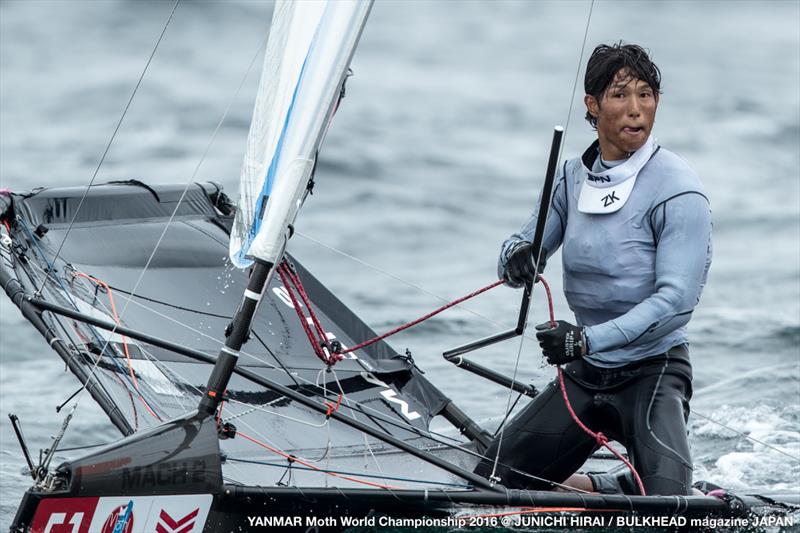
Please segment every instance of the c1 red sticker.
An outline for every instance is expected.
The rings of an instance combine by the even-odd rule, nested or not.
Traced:
[[[45,499],[40,502],[35,513],[30,529],[31,533],[89,533],[89,529],[99,498],[95,497],[88,498],[63,498]]]

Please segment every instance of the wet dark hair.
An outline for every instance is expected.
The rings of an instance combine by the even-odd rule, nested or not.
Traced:
[[[636,44],[625,44],[621,41],[612,45],[601,44],[595,48],[587,63],[584,82],[585,93],[596,98],[599,104],[603,95],[613,81],[616,74],[620,69],[625,69],[634,78],[646,82],[656,94],[660,94],[661,73],[659,69],[650,59],[646,50]],[[597,120],[587,110],[585,118],[594,129],[597,125]]]

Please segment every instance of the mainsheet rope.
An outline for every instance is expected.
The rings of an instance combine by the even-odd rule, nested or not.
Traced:
[[[329,366],[343,359],[345,354],[353,352],[375,343],[421,323],[446,310],[503,284],[502,280],[497,281],[450,302],[416,319],[370,339],[364,341],[350,348],[342,349],[340,344],[333,345],[329,344],[326,334],[319,321],[299,277],[290,266],[288,262],[284,259],[277,271],[288,293],[296,312],[317,356]],[[306,318],[294,293],[296,290],[308,310],[310,316]],[[309,322],[313,324],[319,337],[315,337]]]
[[[421,293],[429,296],[447,304],[450,300],[442,295],[435,293],[423,287],[375,265],[315,238],[296,229],[295,234],[313,243],[356,263],[396,281]],[[460,309],[471,314],[487,323],[500,328],[508,328],[510,324],[499,322],[467,306],[459,305]],[[528,339],[535,340],[533,336]]]
[[[594,432],[582,422],[575,412],[568,397],[564,377],[564,373],[561,365],[556,365],[561,393],[567,409],[574,422],[588,435],[595,439],[597,444],[609,450],[615,457],[626,465],[631,472],[635,480],[640,493],[643,497],[647,494],[640,476],[630,461],[619,452],[610,446],[608,438],[601,432]],[[538,279],[544,287],[547,298],[550,326],[556,328],[557,324],[555,317],[552,294],[549,285],[543,277],[539,274]]]

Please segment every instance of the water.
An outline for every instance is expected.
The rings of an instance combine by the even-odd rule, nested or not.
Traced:
[[[498,244],[526,218],[541,185],[553,124],[566,123],[589,4],[578,2],[381,2],[375,6],[352,66],[355,72],[322,153],[315,192],[303,211],[292,248],[325,283],[379,332],[420,315],[441,304],[439,299],[323,248],[307,237],[319,240],[449,300],[492,282]],[[693,410],[730,428],[694,415],[691,424],[696,475],[723,485],[760,490],[800,490],[800,458],[800,144],[800,4],[793,2],[607,2],[594,5],[587,46],[622,39],[649,47],[665,78],[655,131],[660,143],[685,157],[700,174],[710,193],[714,214],[715,256],[707,287],[690,327],[695,372]],[[88,183],[173,3],[121,1],[0,1],[0,181],[11,189]],[[270,3],[182,1],[96,180],[137,178],[156,183],[184,182],[191,177],[219,119],[264,40],[272,8]],[[54,411],[79,385],[5,297],[0,297],[0,411],[19,415],[33,450],[45,447],[64,417]],[[456,369],[440,358],[442,350],[513,325],[520,295],[498,289],[393,340],[398,349],[409,347],[430,378],[475,418],[488,421],[502,412],[508,393]],[[195,178],[218,181],[234,193],[261,63],[260,55]],[[23,461],[6,416],[0,419],[0,527],[7,528],[29,480],[20,474]],[[520,377],[542,385],[551,377],[530,340],[494,346],[475,357],[510,374],[521,349]],[[62,445],[71,446],[108,441],[117,434],[98,407],[84,400]],[[580,154],[593,135],[584,121],[580,85],[568,127],[564,154]],[[560,293],[560,263],[554,258],[547,270],[555,291]],[[563,298],[558,297],[557,315],[570,317]],[[547,312],[538,298],[531,321]]]

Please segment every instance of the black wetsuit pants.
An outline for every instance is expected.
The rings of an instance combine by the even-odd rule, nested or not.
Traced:
[[[565,368],[565,385],[570,402],[579,418],[591,429],[623,444],[642,480],[648,494],[675,495],[690,495],[692,466],[687,439],[686,423],[691,395],[691,367],[686,346],[682,345],[673,348],[666,353],[619,368],[607,369],[594,366],[582,360],[572,363]],[[547,490],[553,487],[542,479],[561,483],[578,470],[598,446],[596,440],[585,433],[572,419],[565,405],[558,380],[554,380],[509,423],[503,433],[501,443],[498,435],[484,454],[486,458],[476,467],[476,473],[487,477],[491,475],[498,445],[500,449],[499,462],[495,474],[506,487]],[[625,493],[638,493],[629,474],[615,480]],[[610,491],[609,476],[591,476],[597,491]]]

